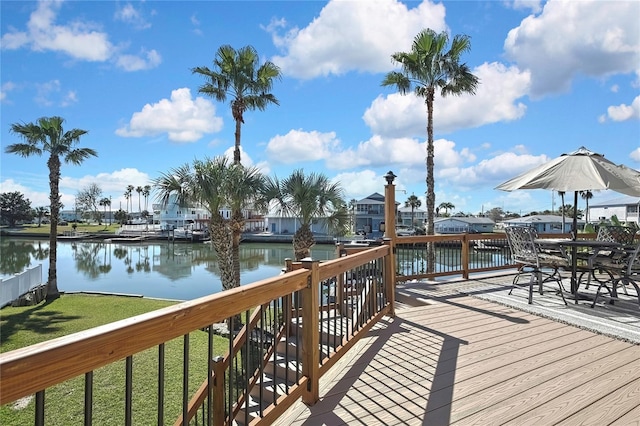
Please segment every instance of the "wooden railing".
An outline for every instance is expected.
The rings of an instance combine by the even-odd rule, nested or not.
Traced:
[[[205,424],[246,424],[258,422],[270,423],[301,397],[306,404],[314,404],[319,399],[319,380],[383,315],[393,315],[393,256],[389,244],[325,262],[306,261],[290,267],[291,271],[285,274],[92,329],[37,344],[0,355],[0,406],[36,394],[32,406],[35,424],[46,424],[57,415],[56,404],[73,404],[73,398],[55,397],[45,404],[45,393],[69,380],[84,381],[84,394],[77,402],[85,424],[102,423],[94,396],[94,372],[125,360],[120,400],[124,400],[122,420],[110,419],[120,424],[165,424],[168,419],[177,419],[176,424],[190,424],[189,419],[202,418]],[[282,395],[271,392],[272,401],[268,404],[261,400],[259,409],[250,412],[251,392],[266,386],[261,378],[268,367],[276,371],[280,367],[273,355],[281,342],[302,348],[290,360],[297,363]],[[155,419],[149,418],[149,410],[145,410],[142,418],[136,417],[141,410],[132,394],[137,381],[134,358],[157,347],[157,400],[140,402],[155,407]],[[217,354],[213,344],[214,334],[212,325],[226,322],[232,331],[239,316],[244,323],[238,334],[229,333],[227,354]],[[176,395],[165,393],[168,371],[182,371],[182,393],[175,402]],[[174,341],[181,342],[183,356],[179,365],[168,365],[172,360],[165,356],[165,349]],[[205,372],[196,384],[192,370],[204,367]],[[199,344],[209,348],[203,351],[195,350]],[[168,405],[177,405],[180,409],[166,410]],[[204,354],[201,359],[194,359],[195,352]],[[70,423],[79,423],[82,419],[70,419]],[[268,335],[270,340],[268,344],[261,340]],[[207,331],[208,339],[203,338],[202,331]],[[294,335],[296,342],[286,341]],[[256,330],[263,334],[256,338]],[[267,392],[259,389],[260,395]]]
[[[78,333],[37,344],[0,355],[0,406],[35,394],[35,402],[30,405],[37,426],[56,414],[56,404],[76,404],[85,424],[102,424],[97,401],[100,389],[94,390],[94,376],[108,367],[111,374],[124,376],[118,392],[122,394],[122,424],[174,423],[181,424],[270,424],[299,399],[310,405],[318,400],[319,380],[383,315],[394,315],[395,281],[453,275],[467,278],[472,273],[513,267],[503,233],[397,237],[381,246],[355,249],[338,248],[340,257],[329,261],[288,262],[285,274]],[[157,401],[135,400],[133,389],[137,380],[134,360],[151,352],[157,367]],[[436,245],[439,270],[429,274],[417,268],[414,260],[424,258],[423,252],[430,241]],[[231,331],[227,337],[217,336],[213,325],[226,323]],[[165,391],[166,383],[181,382],[180,396]],[[171,345],[180,347],[181,359],[164,355]],[[54,390],[74,379],[73,392]],[[142,420],[137,417],[142,405],[151,406],[144,410]],[[482,253],[498,258],[485,263]],[[53,396],[46,404],[45,392]],[[580,238],[595,238],[581,233]]]

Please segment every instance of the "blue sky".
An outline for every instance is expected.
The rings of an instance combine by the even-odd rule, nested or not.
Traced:
[[[394,0],[364,1],[151,1],[141,2],[111,1],[1,1],[1,192],[21,191],[35,207],[48,205],[48,173],[44,156],[26,159],[4,153],[4,146],[21,140],[8,132],[12,123],[31,122],[42,116],[62,115],[66,127],[89,130],[79,145],[96,149],[99,155],[80,166],[63,165],[60,190],[65,208],[73,208],[76,193],[93,182],[101,186],[104,195],[112,197],[112,208],[124,207],[126,185],[144,186],[163,173],[198,158],[232,155],[234,125],[229,106],[197,92],[203,78],[190,72],[194,66],[210,66],[219,45],[254,46],[263,58],[280,66],[284,77],[272,88],[281,105],[246,113],[242,134],[242,162],[260,167],[264,173],[284,178],[296,169],[321,172],[342,183],[347,200],[383,191],[384,175],[390,169],[398,176],[396,199],[402,203],[413,193],[424,201],[426,169],[426,105],[412,95],[403,96],[379,85],[386,73],[394,69],[390,57],[393,52],[409,50],[412,39],[423,28],[471,36],[471,51],[462,58],[481,80],[475,96],[435,98],[436,203],[453,202],[456,211],[475,214],[497,207],[520,214],[552,208],[552,193],[544,190],[504,192],[493,189],[499,184],[550,159],[583,146],[633,168],[640,167],[640,1],[500,1],[402,2]],[[618,197],[619,193],[596,192],[591,203]]]

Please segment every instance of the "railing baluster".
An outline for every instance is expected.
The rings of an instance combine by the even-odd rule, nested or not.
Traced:
[[[157,405],[158,403],[157,412],[157,422],[158,426],[164,425],[164,402],[165,380],[165,344],[163,343],[158,346],[158,386]]]
[[[132,426],[132,392],[133,360],[133,356],[126,357],[125,366],[126,375],[125,376],[125,426]]]
[[[233,385],[235,381],[235,371],[237,371],[237,358],[234,354],[233,345],[233,338],[234,334],[233,331],[235,327],[234,320],[234,316],[231,316],[228,321],[229,327],[228,333],[229,331],[228,339],[229,343],[228,352],[230,355],[228,374],[229,374],[227,386],[228,386],[228,394],[226,398],[227,402],[227,413],[229,417],[228,425],[233,423],[232,413],[233,415],[233,402],[236,396],[233,390],[234,386]]]
[[[189,393],[188,389],[189,381],[189,334],[185,334],[183,337],[183,399],[182,403],[183,419],[183,423],[184,425],[188,424],[188,411]]]
[[[245,352],[243,362],[243,372],[242,376],[244,385],[243,388],[243,392],[245,396],[244,400],[245,408],[244,419],[244,423],[246,426],[249,422],[249,397],[248,393],[249,387],[249,375],[251,352],[250,342],[252,341],[251,331],[249,327],[250,319],[249,315],[249,311],[245,311],[245,325],[246,329],[245,340]]]
[[[36,393],[35,409],[35,413],[34,426],[44,426],[45,402],[45,391],[43,390]]]
[[[207,361],[208,359],[207,378],[208,385],[207,400],[207,410],[206,425],[212,425],[213,397],[214,380],[213,376],[214,372],[213,363],[214,358],[213,347],[213,340],[214,334],[212,324],[208,328],[208,354]]]
[[[85,380],[84,403],[84,426],[90,426],[92,423],[92,415],[93,393],[93,371],[85,373]]]

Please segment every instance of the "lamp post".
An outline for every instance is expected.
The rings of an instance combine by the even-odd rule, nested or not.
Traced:
[[[109,225],[113,224],[112,223],[112,211],[111,206],[112,198],[110,194],[109,199]]]
[[[380,231],[384,231],[384,238],[394,239],[396,236],[395,231],[396,233],[395,225],[396,221],[395,214],[395,186],[393,183],[396,177],[396,175],[391,171],[389,171],[384,177],[386,181],[385,192],[385,226],[381,227]]]

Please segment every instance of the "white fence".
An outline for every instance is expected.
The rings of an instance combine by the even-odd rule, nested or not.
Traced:
[[[17,274],[9,278],[0,280],[0,307],[4,307],[28,292],[33,288],[43,284],[42,277],[42,265],[38,265],[19,274]]]

